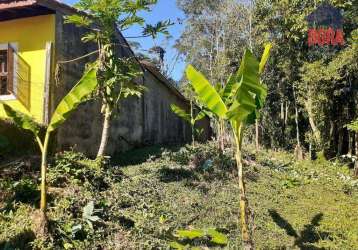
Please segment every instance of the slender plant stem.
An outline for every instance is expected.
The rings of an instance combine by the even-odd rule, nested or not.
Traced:
[[[241,152],[242,147],[243,125],[242,123],[236,123],[233,127],[235,133],[236,151],[236,155],[235,155],[238,171],[239,192],[240,198],[240,213],[241,231],[242,235],[243,249],[250,250],[254,249],[252,238],[251,231],[249,227],[249,214],[248,201],[246,197],[245,185],[244,180],[243,172],[242,151]]]
[[[40,209],[45,213],[47,205],[46,195],[47,191],[46,182],[47,160],[48,146],[49,142],[50,132],[47,132],[45,136],[45,138],[43,146],[42,154],[41,173],[41,194]]]
[[[219,131],[220,143],[220,150],[223,152],[225,148],[225,141],[224,143],[225,137],[224,139],[225,135],[225,123],[223,119],[220,119],[219,124],[219,129],[220,133]]]
[[[42,155],[44,148],[40,138],[37,136],[36,135],[36,140],[40,149]]]
[[[193,108],[193,102],[194,101],[190,100],[190,110],[191,114],[190,112],[191,118],[190,116],[191,120],[191,124],[192,140],[192,146],[195,147],[195,121],[193,115],[194,117]]]

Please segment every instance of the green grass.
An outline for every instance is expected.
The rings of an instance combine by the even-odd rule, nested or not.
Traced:
[[[5,196],[0,204],[0,228],[5,230],[0,230],[0,248],[13,249],[17,246],[21,249],[41,248],[56,249],[95,249],[106,247],[106,249],[169,249],[169,244],[174,241],[192,246],[207,247],[211,249],[240,249],[240,229],[238,225],[238,187],[236,183],[236,172],[231,149],[220,156],[213,144],[205,144],[194,150],[188,146],[177,151],[173,149],[151,148],[134,151],[121,155],[121,167],[109,165],[103,170],[98,170],[96,163],[74,153],[67,153],[55,159],[49,172],[49,178],[51,183],[49,212],[50,226],[50,237],[47,241],[34,240],[30,218],[37,204],[30,199],[19,199],[19,190],[31,195],[35,201],[37,193],[29,182],[37,172],[35,168],[32,172],[19,177],[16,173],[1,175],[1,189]],[[351,178],[349,169],[342,164],[327,162],[323,160],[295,162],[291,154],[285,152],[263,151],[256,155],[249,150],[245,154],[245,175],[250,206],[254,212],[255,228],[254,236],[257,249],[358,249],[358,181]],[[178,229],[207,229],[214,228],[228,237],[229,243],[225,246],[215,245],[205,238],[192,240],[180,240],[173,236]],[[94,214],[102,219],[93,223],[93,229],[82,219],[83,209],[89,201],[94,201],[95,206]],[[19,241],[19,236],[24,237],[30,244]],[[79,225],[81,229],[75,233],[74,228]]]

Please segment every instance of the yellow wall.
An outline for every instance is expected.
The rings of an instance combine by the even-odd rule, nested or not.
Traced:
[[[27,110],[19,101],[15,100],[5,101],[9,105],[16,109],[31,115],[36,118],[37,122],[42,122],[43,118],[43,108],[44,86],[45,76],[46,54],[46,42],[55,42],[55,15],[47,15],[43,16],[32,17],[0,22],[0,44],[5,43],[17,43],[19,55],[31,66],[31,79],[30,110]],[[0,118],[5,116],[4,110],[0,106]]]

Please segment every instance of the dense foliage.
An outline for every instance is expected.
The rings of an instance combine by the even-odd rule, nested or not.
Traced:
[[[265,0],[247,1],[225,0],[176,0],[186,16],[184,31],[175,46],[189,63],[181,88],[190,101],[190,112],[172,104],[172,111],[192,125],[193,144],[180,147],[154,147],[138,149],[110,158],[104,156],[109,136],[111,119],[119,108],[122,99],[134,95],[140,97],[143,89],[137,81],[141,73],[136,57],[118,58],[118,51],[123,37],[118,38],[117,32],[136,25],[142,26],[143,30],[140,36],[156,38],[159,33],[166,35],[170,21],[162,21],[155,25],[147,24],[139,14],[150,9],[158,0],[79,0],[76,7],[90,15],[75,15],[67,17],[67,22],[86,28],[88,32],[81,40],[98,44],[98,57],[96,68],[91,68],[57,107],[43,139],[42,129],[28,115],[21,114],[4,104],[6,112],[18,126],[30,131],[35,135],[43,157],[24,155],[20,158],[9,157],[12,147],[6,137],[0,135],[0,249],[210,249],[355,249],[358,244],[358,181],[353,175],[358,176],[358,42],[358,4],[356,0],[315,0]],[[49,136],[81,102],[86,101],[96,88],[96,95],[101,101],[104,118],[102,138],[97,160],[91,160],[78,152],[63,152],[48,157]],[[324,1],[340,9],[344,18],[345,45],[341,46],[308,46],[306,17]],[[196,122],[210,115],[218,140],[195,145]],[[159,55],[158,65],[163,69],[164,50],[156,45],[151,51]],[[257,147],[259,141],[266,148],[252,147],[253,133]],[[270,44],[263,49],[265,42],[272,42],[272,52],[269,59]],[[261,63],[255,58],[263,53]],[[286,151],[295,148],[294,156]]]
[[[80,104],[88,100],[89,96],[94,92],[98,85],[96,71],[96,65],[92,65],[87,69],[86,69],[83,76],[73,88],[65,95],[56,108],[46,129],[44,138],[41,137],[41,127],[32,117],[16,110],[4,103],[0,103],[3,107],[9,119],[15,123],[20,129],[31,131],[38,144],[41,154],[41,194],[40,207],[42,214],[42,219],[40,223],[43,230],[42,235],[45,235],[47,227],[46,224],[47,221],[45,212],[47,207],[47,163],[49,150],[50,138],[51,134],[63,124],[67,119],[77,108]]]
[[[223,154],[218,153],[216,143],[192,146],[169,150],[158,147],[136,150],[120,156],[117,160],[122,166],[129,162],[133,163],[120,168],[114,163],[101,167],[97,162],[89,160],[81,154],[70,152],[59,154],[51,161],[48,175],[50,187],[50,194],[48,214],[50,219],[49,239],[44,242],[35,238],[31,217],[40,197],[37,182],[39,157],[27,157],[15,162],[0,165],[0,229],[0,244],[0,249],[96,249],[100,248],[115,249],[165,249],[175,241],[182,245],[208,247],[212,249],[237,249],[240,244],[240,229],[237,224],[239,191],[237,186],[234,153],[233,149],[226,149]],[[358,218],[356,212],[358,208],[358,182],[349,177],[349,168],[340,162],[328,162],[324,160],[295,162],[293,156],[284,152],[262,151],[259,156],[255,156],[254,149],[244,151],[244,160],[248,167],[244,171],[252,207],[255,212],[255,226],[254,236],[257,247],[261,249],[295,248],[314,249],[353,249],[358,243]],[[179,237],[177,230],[204,230],[215,229],[228,238],[227,246],[211,243],[211,237],[199,237],[192,240]]]
[[[328,158],[349,153],[356,153],[358,142],[357,133],[347,131],[346,124],[357,118],[358,99],[357,90],[358,49],[357,44],[357,1],[343,1],[333,0],[328,2],[342,11],[344,20],[343,29],[345,36],[345,46],[337,46],[309,47],[307,43],[308,25],[306,17],[316,9],[323,1],[280,1],[264,0],[252,1],[251,5],[241,2],[231,0],[221,1],[203,1],[181,0],[177,3],[187,16],[185,28],[181,38],[177,42],[177,48],[185,55],[188,61],[207,74],[212,82],[224,84],[222,76],[235,70],[238,65],[237,61],[242,53],[242,48],[252,44],[255,54],[259,54],[264,43],[268,41],[272,42],[273,48],[268,70],[264,75],[264,81],[269,87],[267,102],[264,114],[260,121],[261,143],[268,147],[291,149],[297,145],[303,145],[306,150],[319,151],[323,150]]]

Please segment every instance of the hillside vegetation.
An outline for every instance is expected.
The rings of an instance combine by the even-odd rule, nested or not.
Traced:
[[[92,161],[77,153],[67,152],[57,155],[52,161],[49,171],[50,192],[49,207],[49,239],[35,239],[36,229],[32,224],[32,218],[39,203],[38,174],[38,158],[24,158],[1,165],[0,186],[0,249],[169,249],[170,244],[179,243],[193,249],[196,245],[200,249],[240,249],[240,230],[238,226],[238,190],[236,178],[236,169],[231,150],[227,149],[224,154],[218,154],[217,148],[211,143],[196,147],[188,146],[166,150],[156,147],[137,150],[128,153],[106,165],[105,170],[100,170],[98,162]],[[244,154],[248,193],[255,218],[254,237],[257,249],[356,249],[358,243],[358,181],[351,178],[350,169],[342,163],[322,160],[296,162],[291,154],[284,152],[265,151],[255,154],[250,150]],[[175,237],[178,229],[202,229],[207,230],[211,228],[228,238],[227,243],[214,243],[209,236],[191,240]]]

